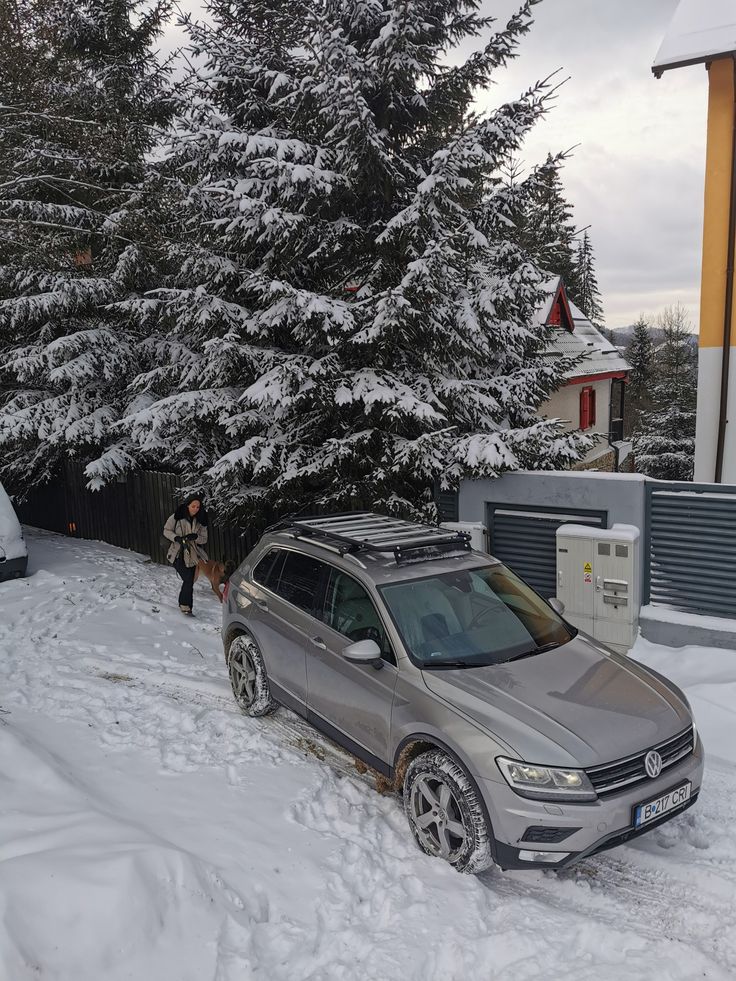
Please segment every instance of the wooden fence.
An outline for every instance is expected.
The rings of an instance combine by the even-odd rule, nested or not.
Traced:
[[[167,518],[183,499],[180,478],[170,473],[143,471],[130,474],[123,481],[110,484],[98,491],[91,492],[86,487],[82,469],[68,464],[59,480],[42,488],[32,491],[18,509],[21,522],[74,537],[102,541],[147,555],[155,562],[165,563],[168,544],[162,537],[162,529]],[[240,562],[256,543],[263,530],[262,526],[240,528],[221,524],[210,514],[208,552],[211,558]]]

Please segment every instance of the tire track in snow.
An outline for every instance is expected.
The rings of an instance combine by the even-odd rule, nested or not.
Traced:
[[[110,747],[124,749],[136,744],[163,754],[162,765],[173,770],[223,766],[234,784],[253,758],[277,764],[307,755],[322,762],[313,789],[291,805],[291,818],[313,832],[334,838],[335,850],[326,870],[326,893],[317,936],[312,943],[296,925],[287,930],[291,976],[353,979],[348,967],[377,949],[364,980],[399,976],[396,961],[380,956],[381,942],[396,950],[397,935],[422,922],[423,911],[453,872],[418,854],[396,798],[375,795],[370,776],[356,773],[354,761],[296,716],[284,710],[265,720],[248,720],[230,698],[216,628],[204,621],[187,622],[186,636],[202,645],[205,660],[169,659],[113,641],[106,650],[64,637],[79,623],[115,606],[125,607],[145,631],[147,617],[164,627],[178,615],[171,600],[174,579],[136,559],[94,556],[98,574],[54,577],[51,593],[39,602],[38,590],[29,590],[29,600],[36,603],[24,631],[28,639],[15,658],[25,672],[36,707],[76,721],[102,720]],[[651,945],[670,939],[702,955],[721,978],[736,974],[735,925],[732,899],[736,852],[723,830],[734,827],[736,792],[731,771],[709,766],[714,778],[694,810],[654,832],[663,854],[632,847],[589,860],[567,873],[488,873],[465,889],[474,918],[467,931],[463,964],[476,963],[478,977],[487,977],[483,940],[489,913],[503,921],[503,907],[514,913],[532,912],[579,931],[581,922],[601,925],[601,935],[630,934]],[[226,964],[257,964],[252,944],[245,961],[240,960],[254,909],[241,898],[244,920],[223,937],[223,978],[232,976]],[[535,954],[525,966],[515,965],[515,978],[546,976]],[[429,977],[445,963],[441,955],[420,950]],[[0,630],[0,645],[19,636],[18,617]],[[115,734],[113,714],[119,713],[128,728],[123,739]],[[89,548],[74,547],[74,561],[90,563]],[[179,741],[188,743],[179,754],[162,749]],[[697,872],[697,897],[687,881],[692,872]],[[397,878],[393,869],[397,862],[407,871]],[[173,637],[170,642],[179,650],[187,642]],[[117,582],[124,561],[126,585]],[[467,943],[478,946],[477,954],[467,952]],[[449,961],[444,976],[454,977]],[[131,680],[110,679],[115,672]]]
[[[586,860],[566,871],[531,874],[523,880],[524,873],[503,876],[494,870],[480,877],[485,886],[495,894],[510,898],[527,897],[549,906],[588,917],[614,930],[631,932],[650,941],[673,940],[697,951],[732,977],[736,974],[736,910],[730,878],[726,881],[698,876],[696,893],[690,864],[673,863],[669,858],[640,853],[658,862],[657,868],[635,860],[636,850],[622,846],[621,856],[607,855]],[[678,821],[684,821],[689,815],[683,815]]]

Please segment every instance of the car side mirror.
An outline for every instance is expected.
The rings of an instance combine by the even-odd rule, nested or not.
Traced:
[[[563,616],[565,611],[565,606],[563,602],[556,597],[552,597],[547,601],[553,610],[561,616]]]
[[[361,664],[370,664],[378,669],[383,666],[383,661],[381,655],[381,651],[377,643],[371,639],[365,639],[353,643],[349,645],[342,650],[342,654],[344,658],[352,663]]]

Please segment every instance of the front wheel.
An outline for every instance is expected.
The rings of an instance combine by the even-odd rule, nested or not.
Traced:
[[[240,635],[232,641],[228,653],[228,667],[232,690],[236,701],[242,710],[251,717],[258,717],[266,715],[274,711],[277,705],[272,696],[265,665],[262,654],[255,642],[248,636]]]
[[[452,757],[440,750],[431,750],[420,755],[411,762],[406,772],[403,791],[404,809],[416,842],[426,854],[444,859],[458,871],[470,873],[482,872],[493,864],[491,852],[489,827],[478,792],[464,770]]]

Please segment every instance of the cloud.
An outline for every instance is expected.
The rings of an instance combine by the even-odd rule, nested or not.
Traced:
[[[555,152],[579,144],[562,175],[579,227],[589,226],[597,261],[597,272],[608,324],[613,327],[634,321],[640,312],[651,315],[679,299],[697,324],[701,248],[707,90],[707,77],[702,66],[667,73],[655,81],[650,68],[679,0],[546,0],[535,8],[535,25],[522,41],[518,58],[497,74],[497,83],[479,98],[480,107],[487,110],[515,97],[537,80],[561,68],[561,78],[570,77],[556,98],[555,106],[528,137],[522,156],[528,166],[544,160],[548,151]],[[483,0],[482,13],[495,16],[503,25],[522,0]],[[171,29],[164,40],[168,50],[184,41],[181,31]],[[195,0],[183,0],[185,8],[203,17],[203,5]]]
[[[655,80],[649,69],[676,7],[678,0],[617,0],[613,4],[593,0],[547,0],[535,9],[535,24],[521,44],[519,57],[499,75],[499,83],[479,101],[487,109],[517,95],[535,81],[562,66],[562,77],[571,76],[558,93],[555,106],[529,136],[522,155],[529,166],[544,159],[548,151],[555,152],[578,144],[562,176],[578,227],[589,226],[597,261],[597,272],[608,324],[613,327],[634,321],[640,312],[651,315],[679,299],[697,324],[700,271],[707,94],[707,79],[703,67],[684,69]],[[516,6],[515,2],[484,2],[484,10],[504,20]]]

